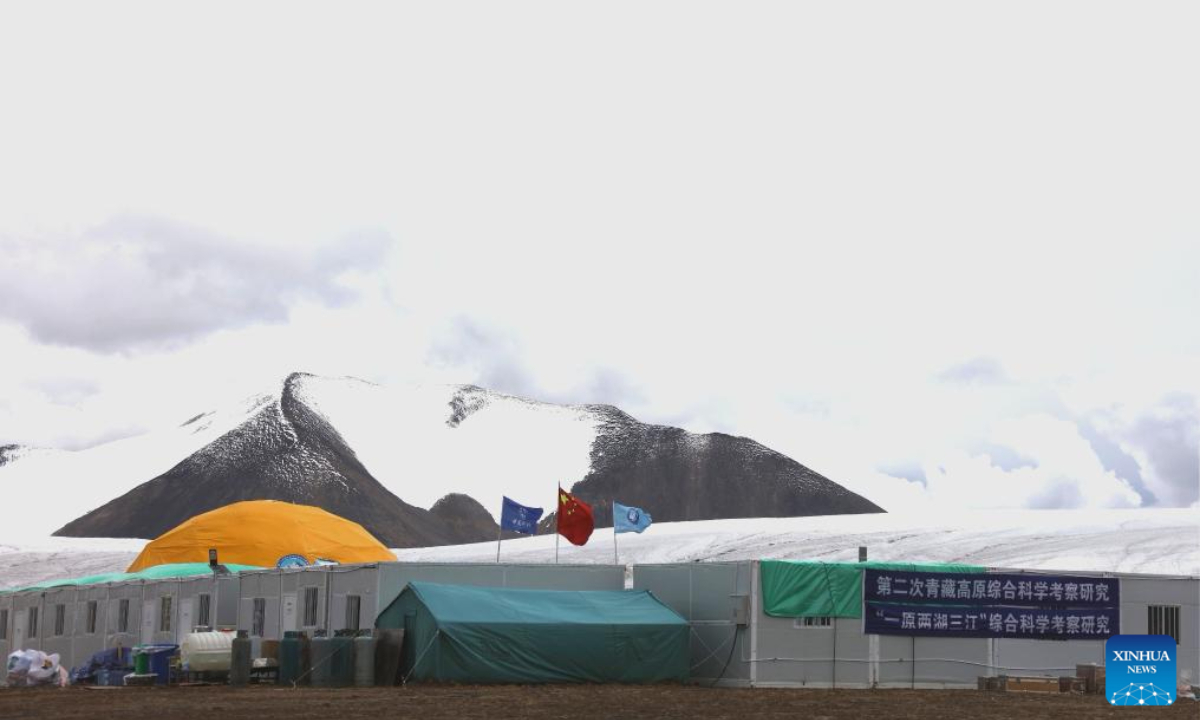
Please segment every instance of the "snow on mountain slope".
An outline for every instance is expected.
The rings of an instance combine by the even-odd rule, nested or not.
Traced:
[[[516,398],[470,386],[432,386],[384,387],[349,378],[304,377],[296,392],[308,406],[327,417],[373,476],[399,497],[419,507],[428,508],[450,491],[472,496],[496,516],[504,494],[528,505],[552,506],[558,483],[567,487],[587,474],[599,417],[587,408],[554,405]]]
[[[123,572],[142,549],[146,541],[135,539],[93,539],[41,537],[24,539],[18,544],[6,543],[0,545],[0,590],[28,585],[46,581],[113,572]]]
[[[180,461],[245,421],[270,400],[270,396],[255,396],[234,404],[227,408],[198,415],[179,425],[77,451],[20,448],[9,461],[0,465],[0,490],[9,509],[0,525],[0,542],[22,537],[26,533],[45,535],[69,521],[169,469]]]
[[[965,513],[949,521],[931,523],[927,518],[890,514],[717,520],[655,524],[644,533],[619,535],[620,563],[633,564],[778,558],[856,561],[858,545],[868,545],[871,559],[905,561],[959,561],[994,567],[1200,576],[1200,519],[1191,510],[1141,510],[1091,511],[1013,511]],[[140,550],[144,540],[41,537],[0,546],[0,589],[69,577],[124,570]],[[393,550],[400,561],[467,562],[495,562],[495,542],[466,545]],[[554,563],[554,536],[504,540],[501,561],[513,563]],[[597,530],[588,545],[578,548],[564,542],[559,546],[561,563],[613,563],[612,530]]]
[[[617,537],[620,562],[627,564],[758,559],[794,559],[857,560],[857,547],[867,545],[870,559],[904,561],[954,561],[997,567],[1143,573],[1200,576],[1200,517],[1188,509],[1153,509],[1090,511],[1012,511],[966,512],[948,520],[889,514],[715,520],[692,522],[656,523],[643,534],[626,533]],[[496,556],[495,542],[453,546],[394,550],[401,561],[492,562]],[[551,535],[503,541],[501,561],[517,563],[553,563],[555,556],[555,538]],[[577,548],[563,541],[558,548],[560,563],[612,563],[614,555],[612,530],[606,529],[595,532],[587,546]]]

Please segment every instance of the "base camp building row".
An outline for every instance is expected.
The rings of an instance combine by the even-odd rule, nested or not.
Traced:
[[[0,654],[27,648],[60,654],[63,666],[74,667],[106,647],[179,642],[196,627],[235,628],[248,632],[257,658],[263,640],[280,639],[287,630],[330,634],[344,629],[404,628],[406,673],[412,679],[470,682],[633,681],[683,680],[745,686],[874,687],[936,688],[975,687],[978,676],[1071,674],[1078,663],[1104,663],[1104,639],[1113,634],[1167,634],[1177,641],[1179,670],[1200,678],[1200,577],[1039,571],[936,564],[838,563],[763,560],[649,565],[439,564],[387,562],[265,569],[230,566],[224,575],[203,563],[165,564],[134,572],[57,582],[0,593]],[[469,653],[455,650],[467,641]]]

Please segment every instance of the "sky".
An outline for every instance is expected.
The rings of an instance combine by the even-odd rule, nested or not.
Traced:
[[[1048,2],[995,3],[637,2],[242,3],[4,3],[0,19],[0,441],[77,450],[186,420],[200,411],[278,386],[289,371],[354,376],[386,384],[467,383],[550,402],[615,404],[643,421],[753,437],[889,508],[993,508],[1200,507],[1200,108],[1196,3]]]

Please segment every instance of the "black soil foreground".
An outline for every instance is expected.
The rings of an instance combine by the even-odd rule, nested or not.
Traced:
[[[598,718],[734,718],[741,720],[764,718],[802,718],[806,720],[876,719],[949,720],[979,719],[998,720],[1128,718],[1132,710],[1107,706],[1101,696],[1025,694],[965,691],[754,689],[713,689],[691,686],[556,685],[552,686],[410,686],[402,688],[340,689],[288,689],[260,686],[233,689],[229,687],[0,689],[0,718],[52,718],[59,720],[110,718],[201,718],[275,720],[302,718],[341,720],[352,718],[420,718],[424,720],[472,718],[536,718],[540,720]],[[1158,719],[1200,717],[1200,705],[1193,701],[1181,701],[1174,706],[1149,711]]]

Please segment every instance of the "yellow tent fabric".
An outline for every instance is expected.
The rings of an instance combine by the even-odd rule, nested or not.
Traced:
[[[290,555],[303,556],[310,565],[319,558],[343,563],[395,561],[395,556],[362,526],[317,507],[269,500],[234,503],[194,517],[148,543],[126,572],[134,572],[166,563],[208,562],[209,548],[218,549],[218,562],[275,567],[281,558]]]

